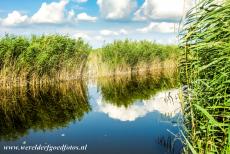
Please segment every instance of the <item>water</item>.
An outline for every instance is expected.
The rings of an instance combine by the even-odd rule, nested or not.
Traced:
[[[4,150],[4,145],[25,146],[31,146],[40,145],[45,146],[49,145],[56,146],[60,145],[87,146],[87,151],[65,151],[65,153],[105,154],[149,154],[180,153],[182,146],[179,140],[175,140],[175,135],[179,135],[179,123],[181,116],[181,108],[178,97],[178,91],[175,87],[175,81],[171,78],[166,77],[133,77],[119,78],[101,79],[94,82],[75,81],[52,84],[48,86],[42,86],[18,88],[5,90],[0,90],[0,153],[25,153],[25,151],[14,151]],[[29,153],[44,153],[44,151],[29,151]],[[57,153],[57,151],[52,152]]]

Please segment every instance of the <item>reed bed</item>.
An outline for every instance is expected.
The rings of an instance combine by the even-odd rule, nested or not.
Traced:
[[[33,35],[30,37],[16,36],[10,35],[6,35],[0,39],[0,79],[1,85],[9,86],[13,84],[18,85],[24,85],[28,83],[39,84],[45,83],[51,80],[64,80],[75,79],[81,77],[83,73],[84,68],[88,55],[91,50],[91,47],[81,39],[76,40],[69,37],[70,36],[54,35],[49,35],[37,36]]]
[[[188,85],[188,92],[191,94],[184,96],[184,115],[185,129],[186,153],[198,153],[202,154],[213,153],[221,153],[226,154],[230,153],[230,27],[229,29],[230,21],[230,1],[202,0],[193,9],[188,12],[183,23],[183,27],[180,34],[181,38],[181,45],[184,49],[183,56],[181,60],[180,74],[182,85]]]
[[[178,58],[181,51],[178,47],[171,45],[160,45],[152,42],[146,41],[136,41],[124,40],[126,41],[117,40],[110,44],[108,44],[97,50],[93,51],[89,57],[89,61],[88,65],[90,76],[107,76],[122,75],[135,73],[138,74],[160,70],[166,68],[170,68],[173,70],[177,70]]]

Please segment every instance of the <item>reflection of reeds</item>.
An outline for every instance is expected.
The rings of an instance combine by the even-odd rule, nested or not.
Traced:
[[[156,141],[157,143],[158,144],[164,147],[167,151],[169,153],[175,154],[183,152],[182,151],[182,147],[183,146],[179,147],[180,146],[180,141],[176,139],[176,138],[171,135],[167,135],[169,136],[162,136],[158,137]],[[178,143],[179,145],[177,145]]]
[[[117,76],[109,78],[99,78],[97,83],[100,88],[104,101],[107,102],[112,103],[118,106],[128,106],[135,102],[137,100],[144,100],[148,99],[153,95],[162,90],[173,88],[177,86],[177,81],[175,75],[177,74],[171,74],[173,75],[167,77],[158,72],[155,74],[139,75]]]
[[[16,139],[26,134],[29,129],[42,130],[52,129],[56,128],[65,127],[70,121],[77,120],[81,120],[85,113],[90,111],[90,107],[87,96],[86,88],[84,84],[76,81],[77,82],[72,81],[71,83],[56,83],[52,85],[28,87],[17,87],[13,89],[1,89],[0,92],[0,139],[5,139],[7,140]]]

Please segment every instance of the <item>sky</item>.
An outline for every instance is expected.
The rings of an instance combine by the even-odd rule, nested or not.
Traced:
[[[0,36],[7,34],[22,35],[29,36],[32,34],[42,35],[40,34],[59,34],[68,35],[74,38],[81,37],[89,43],[95,48],[100,47],[107,43],[111,42],[118,39],[144,40],[148,40],[163,44],[177,44],[178,40],[177,36],[180,19],[185,15],[185,12],[193,6],[192,0],[32,0],[0,0]]]

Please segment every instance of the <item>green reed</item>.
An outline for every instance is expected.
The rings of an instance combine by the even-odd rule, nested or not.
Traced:
[[[184,50],[183,55],[181,60],[180,75],[182,83],[188,85],[188,90],[189,94],[184,99],[185,130],[186,152],[190,151],[193,153],[230,153],[230,27],[229,29],[230,21],[230,2],[229,0],[218,2],[215,0],[202,0],[193,9],[188,12],[184,21],[182,29],[180,33],[181,39],[181,45]]]
[[[180,50],[177,46],[169,45],[164,45],[156,44],[156,43],[144,40],[143,41],[119,40],[118,40],[106,45],[101,48],[101,55],[102,63],[105,63],[110,69],[125,68],[130,68],[131,72],[138,68],[139,66],[139,69],[143,69],[145,66],[150,69],[152,63],[156,62],[157,63],[162,62],[169,59],[173,59],[175,62],[180,52]]]
[[[5,79],[6,82],[11,81],[19,80],[24,80],[29,81],[35,78],[40,79],[45,77],[56,78],[60,78],[64,79],[71,75],[77,75],[77,73],[82,73],[82,69],[90,51],[91,47],[81,39],[76,40],[69,37],[70,36],[54,35],[47,35],[26,37],[20,36],[6,35],[0,39],[0,67],[1,79]]]

